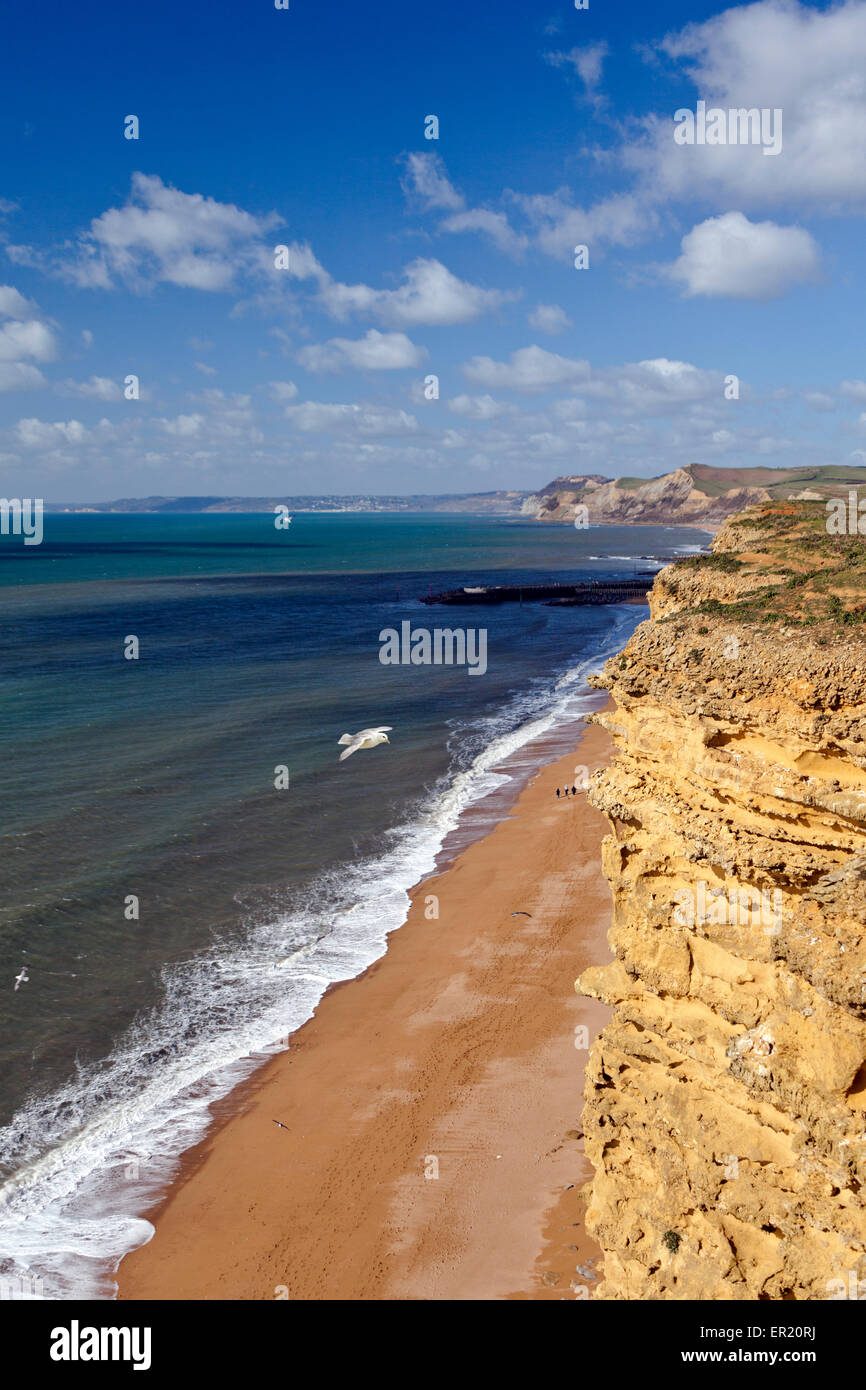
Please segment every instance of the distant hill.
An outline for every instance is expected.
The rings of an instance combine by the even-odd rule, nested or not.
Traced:
[[[477,494],[379,496],[375,495],[317,495],[258,497],[181,496],[173,497],[124,498],[106,502],[45,504],[45,511],[56,513],[239,513],[272,511],[278,505],[287,506],[291,512],[470,512],[520,516],[528,494],[524,491],[497,491]]]
[[[732,515],[753,503],[788,499],[819,500],[845,496],[850,488],[866,488],[866,468],[840,465],[780,469],[772,468],[716,468],[708,465],[692,464],[652,479],[629,477],[607,479],[600,475],[561,476],[525,500],[522,513],[539,521],[574,522],[578,506],[586,506],[589,524],[669,524],[690,525],[712,531]]]

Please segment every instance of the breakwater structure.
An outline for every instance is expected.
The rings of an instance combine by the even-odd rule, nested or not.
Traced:
[[[575,989],[610,1005],[613,1013],[589,1051],[583,1114],[585,1149],[596,1175],[585,1190],[587,1228],[603,1249],[603,1279],[590,1296],[616,1300],[822,1300],[866,1297],[866,547],[860,537],[828,535],[824,504],[801,501],[758,505],[724,523],[709,555],[681,561],[659,572],[650,597],[651,616],[590,684],[609,690],[612,705],[588,718],[610,730],[616,750],[612,764],[592,778],[588,798],[609,820],[601,863],[613,896],[612,964],[585,970]]]
[[[545,584],[467,586],[424,596],[420,600],[426,604],[458,605],[493,604],[508,602],[544,602],[565,606],[572,606],[614,603],[644,599],[652,586],[654,573],[637,576],[623,580],[605,580],[570,583],[556,582]]]

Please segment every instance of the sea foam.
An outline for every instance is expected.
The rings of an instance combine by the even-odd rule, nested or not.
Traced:
[[[203,1137],[210,1121],[210,1106],[239,1083],[311,1015],[329,984],[353,978],[384,953],[388,933],[406,921],[410,888],[435,869],[438,851],[466,808],[511,780],[501,765],[524,746],[559,725],[577,719],[599,700],[585,685],[586,673],[620,648],[644,614],[638,606],[611,608],[615,623],[595,652],[555,680],[543,679],[474,726],[452,724],[453,771],[424,798],[410,821],[387,832],[382,853],[372,860],[327,870],[275,921],[249,922],[240,941],[218,943],[196,958],[163,970],[163,1003],[136,1021],[104,1063],[79,1068],[73,1080],[50,1094],[31,1098],[0,1134],[0,1165],[11,1174],[0,1188],[0,1279],[39,1289],[45,1298],[111,1298],[116,1288],[113,1275],[122,1257],[151,1238],[153,1226],[139,1214],[151,1207],[178,1170],[180,1155]]]

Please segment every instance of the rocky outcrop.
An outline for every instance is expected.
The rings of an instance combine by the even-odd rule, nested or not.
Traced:
[[[770,494],[762,487],[734,485],[711,495],[696,485],[693,466],[647,480],[632,478],[605,480],[597,477],[557,479],[542,492],[527,499],[523,511],[541,521],[574,522],[578,514],[577,507],[585,507],[587,524],[669,524],[692,525],[712,530],[751,503],[769,500]]]
[[[522,504],[522,514],[537,520],[574,521],[575,505],[601,485],[610,484],[612,480],[600,474],[587,475],[568,475],[557,478],[538,492],[527,495]]]
[[[770,501],[826,500],[854,489],[862,498],[866,493],[866,469],[841,465],[789,469],[765,468],[720,468],[694,463],[655,478],[622,477],[611,479],[598,475],[571,475],[559,478],[540,491],[525,498],[521,512],[539,521],[574,522],[578,519],[587,524],[666,524],[689,525],[712,531],[745,508]]]
[[[604,1279],[597,1296],[610,1299],[818,1299],[855,1297],[866,1272],[866,614],[866,562],[846,540],[830,543],[815,507],[761,506],[722,529],[709,556],[669,567],[656,578],[650,619],[594,682],[610,690],[614,706],[596,717],[615,738],[616,760],[595,782],[589,798],[609,819],[602,864],[613,893],[612,964],[584,972],[576,988],[613,1006],[613,1016],[594,1044],[587,1069],[584,1120],[586,1152],[595,1169],[586,1222],[604,1251]]]

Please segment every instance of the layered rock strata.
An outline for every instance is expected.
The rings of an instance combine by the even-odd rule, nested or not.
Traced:
[[[616,759],[594,782],[589,798],[610,820],[602,864],[613,893],[612,964],[585,971],[576,988],[613,1006],[613,1017],[593,1045],[587,1069],[584,1118],[586,1152],[596,1171],[588,1197],[587,1225],[604,1251],[604,1278],[596,1296],[609,1299],[819,1299],[866,1296],[866,618],[863,542],[828,544],[821,514],[802,504],[754,508],[719,531],[712,557],[662,570],[653,590],[651,616],[595,682],[613,695],[613,708],[594,717],[614,735]]]

